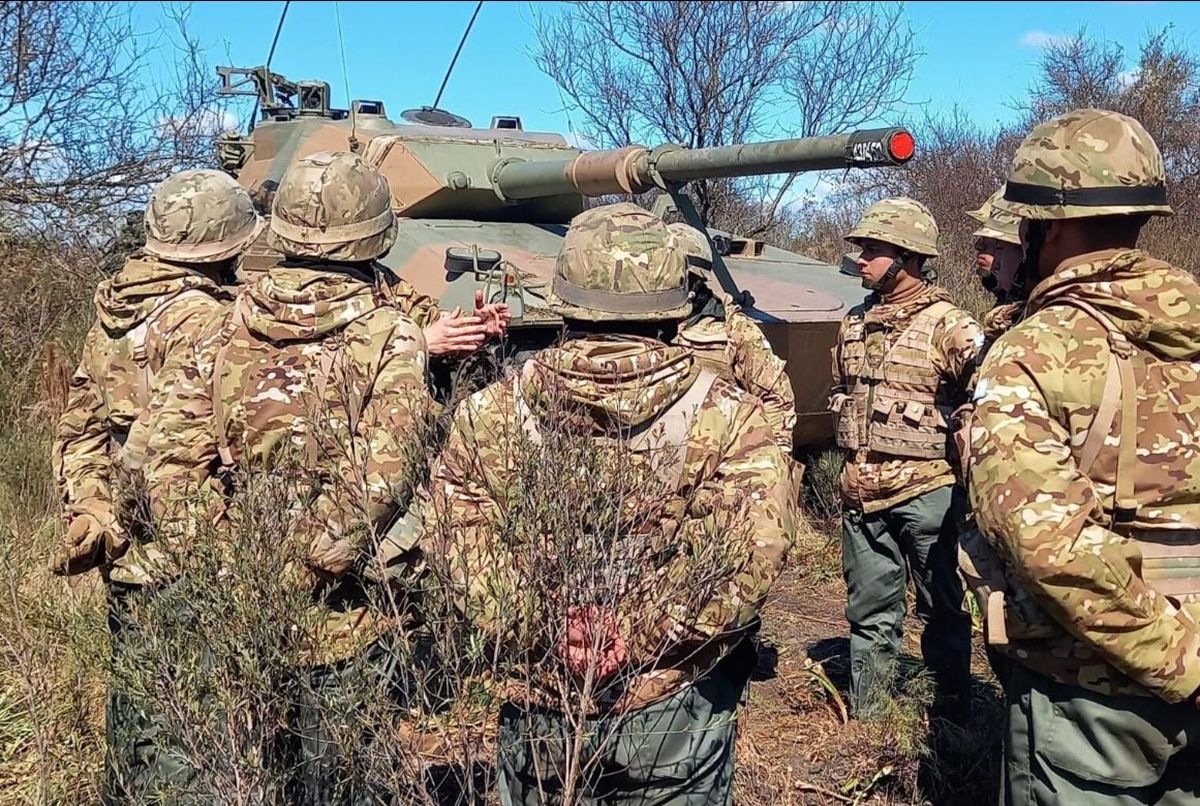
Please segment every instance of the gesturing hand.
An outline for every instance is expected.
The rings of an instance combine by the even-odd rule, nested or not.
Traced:
[[[440,356],[473,353],[481,347],[489,334],[489,325],[479,316],[465,316],[459,307],[451,311],[423,329],[428,351],[431,356]]]
[[[484,305],[483,290],[475,290],[475,315],[483,321],[488,329],[488,335],[500,337],[504,335],[511,320],[511,313],[506,303],[492,303]]]

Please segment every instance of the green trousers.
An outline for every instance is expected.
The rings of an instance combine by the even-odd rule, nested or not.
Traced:
[[[624,715],[588,720],[582,731],[581,784],[571,804],[604,804],[608,806],[727,806],[732,803],[732,793],[737,710],[755,664],[755,648],[746,640],[704,677],[666,700]],[[568,724],[563,714],[540,709],[522,709],[510,703],[501,708],[499,741],[500,797],[503,806],[529,806],[564,803],[562,781],[566,767]]]
[[[886,510],[868,514],[848,506],[843,513],[842,560],[847,592],[846,617],[850,626],[851,705],[856,714],[867,717],[876,711],[881,695],[889,694],[893,688],[905,614],[907,584],[911,577],[916,592],[916,613],[923,625],[921,644],[924,663],[934,673],[941,700],[953,702],[961,720],[969,697],[970,675],[970,617],[962,608],[964,590],[957,569],[956,540],[963,498],[960,488],[947,486],[917,497]]]
[[[1177,806],[1200,803],[1200,712],[1192,702],[1169,704],[1153,697],[1118,697],[1101,695],[1078,687],[1062,684],[1011,662],[1008,677],[1004,772],[1000,803],[1006,806]]]
[[[186,791],[194,778],[194,771],[182,763],[171,751],[163,719],[148,703],[134,698],[119,683],[109,686],[106,704],[106,754],[105,777],[101,799],[104,804],[126,804],[156,802],[165,799],[169,802],[184,802],[175,793]],[[137,652],[140,635],[136,623],[130,616],[130,599],[136,595],[155,595],[135,586],[113,582],[109,585],[108,622],[111,638],[113,667],[118,669],[126,662],[128,653]],[[185,613],[175,613],[176,618],[187,618]]]
[[[405,668],[386,637],[355,656],[336,664],[293,670],[298,679],[292,687],[296,695],[285,726],[262,725],[263,731],[275,731],[273,763],[287,788],[286,799],[289,804],[372,804],[397,802],[387,790],[356,779],[347,766],[346,753],[330,726],[330,721],[353,719],[353,711],[362,696],[373,693],[402,704],[414,691],[413,669]],[[186,765],[173,750],[169,729],[152,704],[133,697],[118,682],[109,689],[106,707],[107,767],[102,801],[106,804],[183,803],[211,802],[201,771]],[[141,637],[136,621],[130,618],[129,597],[154,593],[114,583],[110,586],[109,619],[115,667],[136,657]],[[361,753],[376,737],[359,734],[351,739]],[[165,615],[185,625],[189,617],[186,608],[180,607]],[[415,656],[404,659],[415,667],[429,662],[419,647]],[[162,607],[161,596],[153,606]]]
[[[321,806],[325,804],[343,804],[353,806],[396,802],[385,788],[354,779],[348,772],[344,749],[330,726],[330,720],[350,720],[360,697],[372,690],[396,701],[406,698],[410,693],[398,684],[399,663],[386,640],[379,640],[356,656],[338,663],[297,671],[309,677],[292,712],[284,756],[286,765],[296,771],[288,802],[308,806]],[[351,740],[362,745],[355,749],[361,753],[381,737],[361,735]]]

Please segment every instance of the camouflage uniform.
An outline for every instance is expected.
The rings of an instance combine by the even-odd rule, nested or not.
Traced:
[[[392,304],[411,319],[419,326],[423,328],[439,320],[444,314],[435,299],[418,291],[411,283],[395,274],[381,264],[377,269],[387,272],[390,276],[388,283]]]
[[[979,367],[993,344],[1022,317],[1026,305],[1022,282],[1009,289],[1001,289],[994,276],[997,269],[994,264],[991,269],[992,283],[986,282],[989,277],[984,276],[984,288],[995,295],[998,303],[985,313],[981,323],[985,339],[975,358],[975,369],[967,385],[968,398],[973,396]],[[959,535],[958,554],[960,571],[965,581],[975,595],[981,612],[985,609],[988,592],[985,576],[994,568],[990,550],[976,524],[973,513],[966,507]],[[980,208],[967,214],[982,225],[972,235],[977,238],[986,238],[1020,247],[1019,220],[1003,199],[1004,188],[1003,184]],[[967,427],[974,405],[969,398],[954,414],[952,422],[955,433],[951,448],[951,459],[960,485],[966,486],[966,459],[969,455]],[[990,646],[984,648],[994,673],[1002,685],[1007,678],[1007,666],[1003,657]]]
[[[213,482],[221,471],[268,469],[293,450],[300,451],[305,473],[296,497],[309,503],[294,539],[301,557],[296,576],[320,594],[318,626],[311,638],[310,678],[318,696],[337,687],[341,679],[373,667],[381,638],[392,626],[368,606],[364,562],[370,536],[399,513],[396,492],[406,480],[430,403],[425,383],[427,357],[420,327],[387,301],[371,263],[394,242],[396,225],[385,177],[353,154],[321,152],[300,160],[285,176],[273,199],[269,244],[286,256],[242,290],[228,314],[215,322],[170,366],[175,384],[156,411],[147,467],[155,516],[163,524],[193,524],[204,518],[222,518],[222,501]],[[301,801],[327,803],[341,770],[335,749],[311,718],[314,703],[299,704]],[[193,538],[185,527],[166,531],[167,546],[155,542],[133,548],[147,567],[169,565],[169,554]],[[354,791],[347,802],[372,795]]]
[[[622,322],[680,321],[689,313],[683,254],[673,236],[657,218],[629,203],[591,209],[572,220],[559,259],[551,297],[553,308],[583,331],[528,361],[518,375],[482,390],[461,405],[443,454],[434,467],[432,513],[448,522],[452,560],[473,573],[461,579],[468,617],[488,635],[513,646],[519,657],[540,656],[545,637],[518,618],[527,606],[503,607],[500,603],[529,592],[512,560],[517,548],[505,521],[519,504],[512,486],[517,445],[527,438],[539,445],[556,417],[549,401],[561,395],[584,412],[576,425],[602,445],[628,428],[646,434],[675,421],[679,429],[665,444],[676,448],[674,470],[663,486],[648,482],[628,505],[668,532],[667,543],[679,547],[723,535],[733,556],[715,594],[681,623],[669,615],[688,613],[685,603],[657,604],[636,628],[639,597],[626,595],[617,602],[616,625],[628,647],[629,678],[594,695],[585,727],[575,733],[585,742],[584,763],[595,768],[598,776],[585,782],[581,802],[726,804],[731,796],[736,709],[756,656],[746,637],[792,543],[798,515],[789,482],[785,455],[777,446],[761,403],[738,387],[704,370],[691,350],[648,337],[587,331]],[[557,674],[525,671],[531,678],[514,686],[501,718],[501,801],[507,804],[538,804],[540,787],[553,798],[561,785],[566,717],[553,708]],[[656,579],[674,579],[688,573],[685,552],[663,550]]]
[[[690,226],[677,223],[669,226],[687,250],[693,296],[693,311],[679,326],[677,343],[692,350],[701,364],[758,398],[762,403],[780,448],[791,457],[796,419],[795,397],[785,363],[772,349],[759,326],[725,294],[716,297],[705,281],[705,273],[711,269],[711,247],[705,235]]]
[[[969,493],[1000,574],[991,583],[985,626],[988,638],[1010,661],[1004,803],[1077,804],[1194,803],[1200,792],[1200,723],[1194,702],[1200,682],[1200,467],[1196,403],[1200,396],[1200,287],[1189,274],[1133,248],[1096,251],[1065,259],[1031,291],[1026,317],[995,344],[980,370],[970,427]],[[1082,108],[1034,127],[1015,154],[1005,197],[1030,228],[1024,245],[1034,267],[1047,220],[1130,214],[1168,214],[1163,163],[1155,143],[1137,121],[1114,112]]]
[[[97,320],[87,334],[81,359],[72,378],[69,400],[59,421],[53,451],[53,466],[67,522],[67,539],[50,564],[57,574],[79,574],[98,568],[109,583],[109,623],[113,639],[113,659],[118,661],[138,635],[126,616],[128,597],[151,581],[127,560],[126,550],[137,529],[132,500],[134,475],[145,459],[145,447],[134,424],[144,421],[150,397],[164,377],[161,372],[168,359],[187,347],[198,332],[227,306],[231,296],[218,283],[222,267],[259,234],[262,224],[244,190],[225,174],[214,171],[184,171],[157,185],[145,212],[146,242],[142,252],[131,257],[117,274],[101,282],[95,294]],[[148,738],[153,722],[115,685],[110,689],[105,716],[109,759],[105,799],[121,800],[160,777],[178,775],[179,769],[163,755],[157,754]]]
[[[951,708],[965,707],[969,684],[969,618],[962,609],[962,588],[955,569],[955,544],[962,498],[946,454],[949,417],[960,400],[983,336],[976,321],[952,304],[945,290],[925,282],[901,299],[872,294],[844,318],[833,353],[834,386],[831,397],[839,445],[848,452],[840,481],[843,499],[843,571],[847,586],[847,617],[851,627],[851,699],[857,713],[871,715],[895,677],[895,657],[900,645],[909,568],[917,591],[917,614],[923,623],[922,652]],[[894,274],[907,256],[936,257],[937,226],[925,208],[914,200],[886,199],[871,206],[847,237],[850,242],[881,241],[903,250],[888,272]]]

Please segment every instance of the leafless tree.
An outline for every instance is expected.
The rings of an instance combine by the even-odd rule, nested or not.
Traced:
[[[892,110],[903,96],[918,53],[900,5],[881,8],[858,2],[668,1],[660,2],[575,2],[563,12],[538,18],[535,61],[559,86],[569,107],[582,113],[584,134],[601,146],[670,142],[699,147],[730,144],[758,137],[806,136],[853,128]],[[770,229],[795,176],[768,184],[702,180],[691,187],[707,223],[755,235]],[[732,214],[725,201],[731,196],[726,184],[748,200]]]
[[[1036,124],[1071,109],[1091,107],[1117,110],[1137,118],[1153,136],[1163,154],[1175,217],[1150,223],[1143,245],[1158,257],[1194,271],[1200,264],[1200,207],[1195,200],[1200,191],[1200,59],[1186,44],[1171,39],[1169,29],[1147,36],[1131,69],[1119,44],[1095,38],[1082,29],[1073,36],[1047,46],[1041,57],[1039,72],[1016,109],[1020,116],[1015,123],[992,130],[980,126],[959,108],[913,126],[920,148],[918,157],[903,170],[880,170],[849,174],[840,191],[803,211],[799,247],[834,262],[849,247],[841,239],[866,204],[886,195],[908,195],[927,204],[939,224],[941,258],[936,262],[942,279],[965,305],[986,304],[970,271],[975,223],[965,215],[998,187],[1007,174],[1013,154],[1026,133]]]
[[[135,24],[131,4],[18,1],[0,3],[0,223],[15,231],[45,227],[61,234],[63,227],[94,227],[114,221],[113,215],[143,202],[151,186],[172,171],[209,162],[211,139],[220,129],[221,113],[213,95],[216,75],[204,65],[202,49],[186,30],[187,8],[168,9],[169,25],[143,33]],[[164,48],[173,48],[166,66],[159,68],[155,55]]]

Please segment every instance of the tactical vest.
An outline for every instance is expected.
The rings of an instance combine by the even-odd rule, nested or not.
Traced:
[[[839,366],[848,388],[847,394],[837,396],[833,402],[836,424],[836,438],[838,446],[853,451],[861,448],[891,456],[914,459],[945,459],[952,406],[938,397],[942,379],[931,359],[933,337],[940,322],[955,307],[950,302],[938,301],[918,312],[877,365],[871,365],[866,354],[865,327],[862,318],[847,324],[839,354]]]

